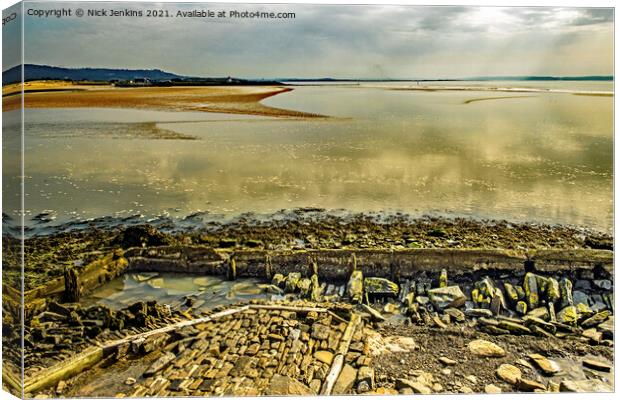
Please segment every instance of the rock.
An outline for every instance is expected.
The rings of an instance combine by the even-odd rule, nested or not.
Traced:
[[[550,303],[554,304],[560,301],[561,299],[561,293],[559,283],[556,279],[550,277],[547,281],[548,282],[546,290],[546,298]]]
[[[560,293],[561,297],[560,306],[562,308],[568,307],[573,305],[573,296],[572,292],[573,288],[572,283],[569,279],[564,277],[559,281],[560,287]]]
[[[589,298],[587,294],[581,291],[574,291],[573,294],[573,305],[577,306],[579,304],[589,305]]]
[[[474,308],[473,309],[465,310],[465,315],[471,317],[489,317],[489,318],[493,316],[493,314],[490,310],[486,309],[482,309]]]
[[[397,310],[396,305],[392,303],[388,303],[384,306],[383,310],[385,313],[390,314],[394,314]]]
[[[375,383],[375,372],[373,368],[367,366],[363,366],[358,369],[357,375],[357,388],[358,392],[366,392],[370,390],[374,389]]]
[[[386,319],[380,313],[370,306],[369,306],[365,304],[361,304],[361,308],[369,314],[374,320],[379,321],[385,321]]]
[[[603,336],[609,338],[609,339],[613,338],[614,332],[614,316],[610,315],[608,319],[602,323],[598,325],[598,330],[600,330],[603,334]]]
[[[273,275],[271,284],[281,288],[284,288],[284,286],[286,279],[283,274],[277,273]]]
[[[434,307],[438,310],[442,310],[449,307],[460,307],[464,305],[466,300],[466,297],[458,286],[448,286],[428,290],[428,294],[429,298]]]
[[[293,293],[297,291],[299,281],[301,280],[301,273],[297,272],[292,272],[287,275],[285,282],[285,292],[289,293]]]
[[[609,392],[613,392],[613,387],[605,383],[598,379],[592,379],[588,380],[565,380],[561,381],[560,386],[560,392],[586,392],[590,393]]]
[[[128,227],[115,239],[115,243],[120,245],[126,249],[132,247],[160,246],[170,244],[170,240],[167,236],[160,232],[154,227],[150,225],[138,225]]]
[[[274,375],[271,379],[269,385],[263,394],[270,396],[293,396],[316,395],[317,393],[313,392],[310,388],[299,381],[288,376]]]
[[[301,295],[305,298],[309,297],[310,292],[312,284],[311,279],[307,278],[303,278],[298,281],[298,282],[297,286],[299,290]]]
[[[508,282],[504,282],[503,285],[507,296],[508,302],[510,305],[514,306],[520,299],[517,291],[513,285]]]
[[[578,319],[582,319],[590,317],[594,315],[595,313],[589,306],[583,303],[578,303],[576,304],[578,315]]]
[[[67,386],[66,381],[62,380],[58,382],[56,389],[56,394],[61,395],[65,390]]]
[[[560,372],[561,370],[560,366],[554,361],[550,360],[543,356],[534,352],[533,354],[529,354],[529,358],[533,361],[535,365],[539,367],[545,375],[553,375]]]
[[[376,395],[397,395],[400,393],[396,390],[391,388],[380,387],[375,390],[367,394]]]
[[[442,288],[447,287],[448,285],[448,276],[447,271],[446,269],[442,269],[440,274],[439,281],[439,287]]]
[[[502,348],[495,344],[491,342],[482,339],[478,339],[473,341],[468,344],[468,349],[474,354],[483,357],[501,357],[505,356],[505,352]]]
[[[325,340],[329,338],[331,332],[330,328],[324,325],[317,322],[312,325],[312,330],[311,337],[318,340]]]
[[[582,360],[583,366],[592,369],[599,371],[606,372],[610,372],[612,367],[612,365],[606,362],[593,359],[590,359],[586,358]]]
[[[499,315],[502,308],[506,308],[505,305],[505,301],[502,293],[500,289],[495,287],[494,292],[494,293],[491,299],[490,309],[494,315]]]
[[[564,308],[557,313],[557,319],[559,323],[570,325],[576,325],[578,318],[578,312],[576,306],[569,306]]]
[[[442,329],[447,329],[447,325],[440,319],[438,315],[434,315],[432,318],[433,323],[438,327]]]
[[[518,301],[516,306],[515,308],[518,314],[523,315],[525,315],[527,311],[527,306],[526,302],[522,301]]]
[[[399,286],[395,283],[389,280],[384,278],[374,277],[366,277],[364,280],[364,290],[366,294],[377,296],[397,296],[399,292]]]
[[[490,394],[498,394],[502,393],[502,389],[497,386],[493,384],[489,384],[485,386],[484,391],[485,393]]]
[[[334,385],[333,389],[332,394],[348,394],[352,389],[357,377],[357,370],[349,364],[345,364],[342,369]]]
[[[533,309],[526,314],[528,316],[538,318],[545,320],[549,320],[549,312],[548,308],[544,307],[540,307]]]
[[[124,383],[127,385],[132,385],[136,383],[136,379],[132,377],[128,377],[125,381]]]
[[[532,392],[536,390],[546,391],[546,386],[543,384],[539,382],[531,380],[525,379],[520,379],[517,384],[518,389],[522,391]]]
[[[171,362],[177,358],[172,352],[167,352],[158,359],[142,374],[146,377],[152,376],[153,375],[162,369],[166,366]]]
[[[314,353],[314,357],[318,360],[326,364],[331,365],[334,355],[331,351],[322,350]]]
[[[521,379],[522,375],[521,370],[517,367],[510,364],[502,364],[496,369],[496,373],[499,378],[506,382],[514,385]]]
[[[363,280],[363,275],[361,270],[356,270],[351,273],[351,275],[347,285],[347,294],[353,303],[361,303],[362,301],[364,288],[363,285],[364,281]]]
[[[598,332],[595,328],[589,328],[591,329],[587,329],[582,332],[582,336],[587,338],[597,343],[601,342],[603,338],[603,336],[602,332]]]
[[[612,281],[605,279],[602,280],[594,280],[592,281],[594,285],[600,289],[608,291],[612,289],[613,287]]]
[[[47,310],[53,313],[61,315],[67,318],[69,317],[71,313],[70,309],[54,301],[50,301],[47,305]]]
[[[432,390],[427,386],[420,382],[407,379],[396,379],[396,384],[395,386],[397,390],[407,388],[411,389],[414,393],[419,394],[432,394]]]
[[[551,333],[555,333],[556,331],[556,326],[539,318],[530,316],[525,316],[523,319],[525,325],[531,328],[533,326],[538,327],[546,331]]]
[[[591,285],[590,281],[581,279],[576,281],[573,287],[573,289],[577,290],[586,291],[590,291],[591,289]]]
[[[438,360],[445,365],[451,366],[452,365],[456,365],[457,363],[458,362],[447,357],[440,357]]]
[[[525,300],[528,306],[528,308],[532,309],[538,307],[540,296],[538,287],[539,277],[531,272],[527,272],[524,278],[524,282],[523,286],[525,293]]]
[[[525,326],[519,323],[505,320],[500,320],[499,323],[499,328],[507,330],[512,333],[517,334],[531,334],[531,331]]]
[[[463,312],[456,308],[448,308],[444,310],[444,314],[449,315],[451,319],[452,319],[457,322],[465,322],[465,315]]]

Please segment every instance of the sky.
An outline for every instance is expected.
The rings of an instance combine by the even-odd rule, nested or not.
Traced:
[[[178,10],[251,11],[295,12],[295,19],[245,19],[91,17],[42,18],[25,16],[25,62],[70,67],[157,68],[183,75],[196,76],[230,76],[252,78],[321,77],[387,79],[457,78],[483,76],[546,75],[563,76],[613,75],[613,10],[608,8],[523,8],[443,6],[347,6],[325,5],[224,5],[155,3],[151,6],[128,3],[104,4],[90,3],[84,8],[123,9],[166,9],[174,15]],[[76,9],[76,3],[29,3],[25,7],[42,10],[65,7]]]

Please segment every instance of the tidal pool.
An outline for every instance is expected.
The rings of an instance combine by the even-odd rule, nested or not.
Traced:
[[[280,295],[271,293],[268,289],[270,285],[263,283],[256,279],[242,279],[235,281],[228,281],[216,276],[203,276],[179,273],[127,273],[100,286],[83,300],[83,305],[101,304],[116,310],[126,307],[138,301],[148,301],[155,300],[160,304],[167,304],[177,309],[186,304],[187,299],[191,298],[191,306],[196,309],[209,309],[219,305],[225,305],[260,298],[265,299],[280,298]]]
[[[403,212],[413,215],[429,214],[583,226],[610,232],[613,218],[613,97],[540,92],[512,93],[481,91],[425,91],[397,90],[389,85],[297,86],[295,90],[266,99],[263,104],[332,116],[327,119],[278,119],[221,114],[107,109],[27,109],[25,116],[26,220],[30,227],[91,218],[141,215],[145,222],[157,216],[182,217],[200,211],[231,217],[245,212],[268,213],[299,207],[314,207],[352,211]],[[553,82],[546,86],[553,89],[610,92],[611,83]],[[8,159],[3,174],[5,190],[15,186],[18,174]],[[503,87],[522,83],[484,83]],[[15,146],[18,138],[9,138],[6,147]],[[539,89],[544,83],[529,84]],[[4,210],[11,216],[15,210]]]

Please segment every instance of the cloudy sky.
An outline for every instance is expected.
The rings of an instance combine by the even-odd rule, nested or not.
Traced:
[[[159,68],[180,74],[198,76],[281,77],[400,78],[451,78],[490,75],[570,75],[613,74],[613,10],[597,8],[538,8],[287,5],[212,5],[159,3],[155,8],[168,10],[174,14],[179,10],[258,10],[296,13],[296,19],[276,20],[236,19],[92,17],[88,18],[46,18],[26,17],[25,62],[72,67]],[[139,9],[135,3],[107,3],[102,8]],[[49,9],[63,6],[56,4],[29,4],[26,8]],[[90,3],[90,8],[97,8],[96,4]],[[75,8],[75,3],[64,6]]]

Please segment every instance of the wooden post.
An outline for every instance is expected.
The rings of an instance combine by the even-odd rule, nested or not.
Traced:
[[[228,280],[236,280],[236,262],[234,258],[235,257],[231,258],[229,262],[228,275]]]
[[[81,289],[76,269],[72,267],[66,267],[64,273],[65,288],[63,297],[65,302],[74,303],[78,303],[80,300]]]

